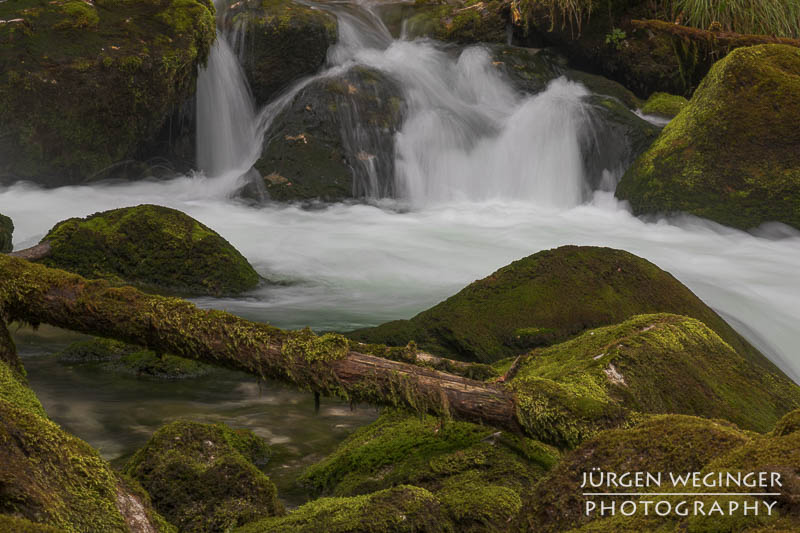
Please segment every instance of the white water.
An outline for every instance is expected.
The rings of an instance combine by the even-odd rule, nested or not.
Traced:
[[[784,228],[782,239],[758,237],[691,217],[649,224],[632,216],[607,193],[587,194],[580,158],[580,138],[587,134],[581,87],[559,80],[533,99],[516,95],[494,74],[485,51],[472,48],[457,56],[431,42],[388,41],[379,30],[365,35],[354,25],[341,25],[359,39],[345,39],[331,54],[334,73],[356,62],[386,71],[403,85],[410,113],[396,142],[398,201],[382,200],[372,205],[334,205],[313,211],[287,205],[248,207],[227,198],[254,159],[252,150],[262,130],[291,96],[281,98],[260,114],[261,124],[250,138],[232,142],[245,119],[225,122],[238,112],[218,105],[205,108],[220,129],[208,128],[206,175],[188,176],[165,182],[144,182],[44,190],[22,183],[0,190],[0,211],[14,218],[16,248],[32,245],[55,223],[66,218],[139,203],[155,203],[180,209],[218,231],[241,251],[266,278],[295,282],[291,285],[266,287],[244,298],[200,302],[286,327],[309,325],[318,329],[347,329],[411,316],[515,259],[562,244],[599,245],[625,249],[650,260],[674,274],[727,319],[796,380],[800,381],[800,269],[800,233]],[[214,84],[235,66],[235,57],[221,47],[207,73]],[[226,99],[227,90],[212,91],[213,98]]]

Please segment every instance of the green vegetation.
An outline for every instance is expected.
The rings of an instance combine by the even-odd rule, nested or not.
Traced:
[[[140,483],[150,494],[155,508],[184,533],[229,531],[233,528],[262,518],[283,514],[283,507],[278,501],[275,487],[266,475],[257,468],[257,464],[266,464],[270,455],[270,449],[264,441],[247,430],[233,430],[222,424],[203,424],[186,421],[177,421],[164,426],[155,433],[147,444],[134,455],[125,467],[124,472]]]
[[[624,175],[616,191],[618,198],[629,200],[635,214],[686,212],[739,228],[747,229],[769,221],[779,221],[800,229],[800,133],[795,119],[800,113],[800,49],[784,45],[762,45],[737,49],[714,65],[686,107],[668,124],[655,142]]]
[[[724,2],[715,2],[707,0],[668,0],[673,13],[680,14],[682,24],[703,29],[718,28],[722,30],[748,34],[761,34],[792,38],[800,38],[800,0],[728,0]]]
[[[533,348],[563,341],[589,328],[618,323],[634,315],[646,313],[665,312],[693,317],[705,323],[743,356],[775,369],[771,364],[680,282],[650,262],[624,251],[606,248],[566,246],[541,252],[507,265],[484,279],[476,281],[452,297],[408,320],[393,321],[374,328],[358,330],[346,335],[361,342],[403,346],[412,340],[422,349],[438,355],[465,360],[488,362],[523,353]]]
[[[224,28],[243,28],[248,38],[248,53],[243,59],[243,67],[258,104],[264,104],[295,80],[315,73],[324,65],[328,48],[335,43],[338,35],[336,18],[329,13],[289,0],[253,0],[238,2],[220,13]]]
[[[781,374],[771,372],[739,355],[713,331],[700,321],[675,315],[639,315],[617,325],[595,329],[569,341],[524,355],[509,386],[516,394],[518,416],[530,436],[561,447],[573,447],[602,429],[627,425],[640,419],[640,413],[674,413],[726,419],[746,429],[768,433],[784,414],[800,406],[800,387]]]
[[[14,230],[14,226],[12,220],[8,217],[0,213],[0,253],[10,253],[13,249],[12,235]]]
[[[259,282],[259,276],[243,256],[224,239],[206,226],[179,211],[154,205],[142,205],[134,207],[117,209],[95,214],[83,219],[75,218],[60,222],[42,239],[51,246],[51,253],[41,261],[48,266],[75,272],[90,278],[107,279],[117,284],[132,283],[143,287],[192,294],[226,295],[239,293],[254,288]]]
[[[642,107],[642,112],[648,114],[659,115],[668,118],[674,118],[688,103],[687,99],[683,97],[660,92],[656,92],[650,96]]]
[[[193,94],[198,66],[204,63],[216,35],[212,2],[196,0],[151,0],[140,2],[121,0],[97,0],[93,3],[76,0],[62,0],[54,4],[43,0],[18,0],[0,3],[0,32],[0,128],[5,133],[0,139],[0,177],[7,179],[28,179],[47,185],[77,183],[107,175],[115,163],[134,158],[139,148],[154,138],[172,112]]]

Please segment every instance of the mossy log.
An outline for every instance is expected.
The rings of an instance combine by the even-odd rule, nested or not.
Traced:
[[[764,44],[783,44],[800,47],[800,39],[785,38],[766,35],[743,34],[734,32],[722,31],[713,31],[684,26],[660,20],[632,20],[631,23],[634,27],[684,38],[689,40],[713,45],[721,49],[726,49]]]
[[[416,365],[353,351],[350,341],[339,335],[331,334],[316,336],[309,330],[290,332],[214,310],[202,310],[183,299],[149,295],[131,287],[113,287],[105,280],[92,280],[6,255],[0,255],[0,317],[7,321],[23,321],[34,325],[42,323],[90,334],[100,335],[143,346],[156,352],[167,353],[239,370],[264,378],[280,379],[319,393],[341,397],[350,401],[400,406],[519,432],[512,395],[499,385],[482,382]]]

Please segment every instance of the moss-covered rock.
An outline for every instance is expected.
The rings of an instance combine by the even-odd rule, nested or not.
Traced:
[[[337,41],[337,22],[334,16],[322,10],[291,0],[243,0],[234,4],[220,13],[224,28],[244,32],[244,44],[246,52],[242,59],[242,65],[257,103],[264,104],[295,80],[315,73],[325,64],[328,48]]]
[[[667,118],[673,118],[689,103],[685,97],[661,92],[656,92],[649,97],[641,109],[644,114],[655,115]]]
[[[221,236],[196,220],[176,210],[153,205],[142,205],[97,213],[84,219],[74,218],[58,223],[43,239],[51,247],[49,255],[41,261],[48,266],[63,269],[91,278],[102,278],[117,283],[130,283],[145,287],[190,294],[222,295],[239,293],[254,288],[260,281],[259,276],[243,256]]]
[[[284,517],[267,519],[254,522],[236,530],[236,533],[281,533],[290,531],[296,533],[441,533],[456,531],[443,515],[440,503],[430,492],[422,488],[411,486],[399,486],[367,495],[345,498],[321,498],[305,504]]]
[[[14,226],[12,220],[8,217],[0,213],[0,253],[8,253],[13,250],[12,233],[13,235]]]
[[[769,221],[779,221],[800,229],[800,130],[796,126],[796,117],[800,115],[800,49],[784,45],[762,45],[737,49],[715,64],[688,104],[665,128],[654,144],[635,163],[624,176],[617,189],[617,197],[629,201],[635,214],[686,212],[739,228],[750,228]]]
[[[663,415],[649,418],[633,428],[604,431],[566,455],[539,483],[525,504],[527,521],[530,530],[539,533],[552,533],[570,530],[588,522],[595,517],[587,517],[585,511],[587,498],[581,494],[588,491],[581,488],[584,473],[590,473],[592,468],[599,468],[606,472],[648,472],[654,475],[699,471],[715,458],[749,441],[752,437],[729,423],[682,415]]]
[[[559,458],[558,451],[539,442],[473,424],[450,421],[388,409],[376,422],[355,432],[331,455],[305,472],[299,481],[317,492],[339,496],[352,496],[396,486],[411,485],[428,489],[441,502],[443,514],[456,526],[456,531],[507,531],[509,521],[516,519],[522,502],[536,482]]]
[[[178,420],[158,430],[147,444],[134,455],[124,468],[125,473],[140,483],[151,495],[154,506],[170,522],[185,532],[207,532],[228,531],[237,526],[266,517],[283,514],[283,507],[277,499],[275,487],[266,475],[257,468],[256,464],[265,464],[271,452],[263,440],[246,430],[233,430],[222,424],[203,424]]]
[[[113,173],[112,164],[136,157],[138,148],[155,137],[173,111],[193,93],[198,66],[204,63],[215,36],[214,8],[211,2],[203,0],[153,0],[142,2],[119,0],[98,0],[91,2],[64,0],[54,3],[43,0],[19,0],[0,3],[0,87],[0,174],[0,183],[24,179],[51,186],[76,183]]]
[[[25,531],[48,532],[54,529],[65,532],[98,532],[158,531],[171,533],[175,530],[150,508],[147,499],[130,488],[88,444],[68,434],[47,418],[38,400],[24,382],[23,377],[0,360],[0,528],[4,531]]]
[[[310,84],[298,93],[291,104],[278,116],[264,141],[263,154],[254,166],[262,175],[266,193],[270,198],[281,201],[317,199],[332,201],[369,195],[382,197],[392,195],[394,168],[394,135],[401,125],[405,107],[400,89],[389,77],[378,71],[361,67],[355,67],[340,76],[325,78]]]
[[[402,346],[413,340],[422,348],[435,354],[460,359],[490,362],[525,352],[533,348],[560,342],[588,328],[618,323],[636,314],[666,312],[689,316],[702,321],[716,332],[740,354],[774,369],[772,365],[687,288],[669,274],[648,261],[627,252],[608,248],[566,246],[540,252],[507,265],[484,279],[476,281],[455,295],[409,320],[392,321],[374,328],[367,328],[348,333],[349,337],[363,342]]]
[[[800,431],[800,409],[788,413],[778,421],[773,431],[774,435],[779,436],[784,436],[797,431]]]
[[[407,38],[430,37],[442,41],[469,44],[480,42],[493,43],[505,43],[508,39],[507,27],[509,22],[509,3],[493,0],[487,2],[471,0],[442,3],[433,1],[422,0],[412,3],[387,3],[379,5],[378,11],[392,33],[398,37],[403,29]]]
[[[599,430],[637,420],[628,413],[677,413],[729,420],[743,428],[763,432],[770,431],[784,414],[800,406],[800,387],[781,374],[771,372],[739,355],[713,331],[697,320],[675,315],[657,314],[636,316],[618,325],[595,329],[558,345],[534,351],[517,361],[509,385],[516,395],[518,416],[530,435],[559,446],[573,446]]]
[[[193,360],[167,354],[158,354],[150,350],[110,339],[96,337],[88,340],[73,342],[58,354],[59,360],[66,363],[103,363],[109,370],[162,379],[184,379],[198,377],[206,374],[211,371],[211,367]]]

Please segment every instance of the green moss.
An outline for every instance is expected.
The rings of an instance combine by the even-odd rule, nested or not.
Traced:
[[[504,531],[509,519],[515,518],[520,509],[520,502],[543,473],[558,461],[559,454],[556,450],[539,442],[473,424],[443,420],[427,415],[420,416],[397,410],[386,410],[377,421],[355,432],[332,454],[319,463],[308,468],[299,481],[315,492],[343,496],[353,496],[400,485],[413,485],[430,490],[442,504],[445,515],[455,524],[458,531]]]
[[[299,533],[409,533],[417,532],[440,533],[457,531],[442,515],[439,503],[429,491],[418,487],[408,486],[399,486],[367,495],[345,498],[321,498],[305,504],[285,517],[268,519],[256,522],[236,530],[236,533],[282,533],[288,531]]]
[[[554,250],[543,251],[505,266],[486,278],[474,282],[454,296],[408,320],[394,321],[375,327],[348,333],[348,337],[364,342],[403,346],[413,339],[422,349],[437,355],[465,360],[491,362],[522,353],[536,347],[560,342],[589,328],[618,323],[636,314],[666,312],[690,316],[704,322],[742,355],[771,369],[775,368],[716,314],[676,279],[650,262],[624,251],[606,248],[565,246]],[[518,330],[524,330],[526,335],[516,335]]]
[[[98,213],[83,219],[73,218],[57,224],[42,240],[51,245],[51,252],[42,262],[49,266],[75,272],[90,278],[101,278],[120,283],[134,283],[140,286],[193,294],[205,294],[218,295],[239,293],[254,287],[259,283],[259,276],[240,253],[224,239],[206,226],[179,211],[152,205],[141,205]]]
[[[243,59],[243,67],[257,103],[264,104],[297,79],[316,73],[325,63],[328,48],[336,42],[338,31],[336,18],[328,12],[288,0],[253,0],[235,3],[221,12],[222,27],[244,29],[248,36],[248,53]]]
[[[114,173],[112,165],[137,156],[139,150],[152,141],[172,113],[194,92],[197,68],[204,63],[215,37],[213,7],[210,3],[193,0],[154,0],[143,2],[120,0],[98,0],[92,3],[75,0],[65,0],[53,4],[43,0],[19,0],[0,3],[0,19],[13,22],[0,25],[0,128],[5,133],[0,139],[0,180],[29,179],[45,185],[77,183]]]
[[[151,495],[155,508],[182,531],[189,532],[225,531],[248,522],[283,513],[282,505],[278,502],[275,487],[266,475],[257,468],[254,463],[266,463],[271,452],[265,442],[248,431],[231,429],[222,424],[203,424],[179,420],[165,426],[156,432],[146,446],[138,451],[125,467],[124,472],[140,483]]]
[[[644,114],[659,115],[668,118],[673,118],[688,104],[688,100],[682,96],[668,94],[661,92],[656,92],[650,96],[641,109]]]
[[[13,369],[4,361],[0,360],[0,400],[4,400],[17,407],[27,410],[44,418],[47,418],[45,411],[35,394],[26,384],[23,376]]]
[[[730,420],[744,428],[764,432],[771,430],[779,418],[800,404],[800,387],[784,376],[769,371],[740,356],[712,330],[697,320],[675,315],[639,315],[618,325],[593,330],[564,343],[536,351],[525,357],[509,386],[516,393],[518,417],[531,435],[560,446],[572,446],[601,429],[631,422],[631,413],[678,413]]]
[[[8,217],[0,213],[0,253],[10,253],[13,249],[12,235],[14,230],[14,226],[12,220]]]
[[[6,531],[16,533],[62,533],[62,530],[56,527],[44,524],[32,522],[26,519],[9,515],[0,515],[0,531]]]
[[[800,409],[789,412],[783,416],[777,423],[772,433],[777,436],[784,436],[797,431],[800,430]]]
[[[125,355],[137,351],[136,347],[116,340],[97,337],[82,341],[77,341],[69,345],[58,354],[59,360],[65,362],[106,362],[116,360]]]
[[[625,174],[617,189],[617,197],[629,201],[635,214],[686,212],[732,226],[747,229],[769,221],[778,221],[800,228],[800,204],[797,199],[800,186],[800,133],[793,117],[800,116],[800,101],[795,97],[800,91],[800,48],[783,45],[762,45],[736,49],[714,65],[686,107],[667,125],[658,139]]]
[[[425,0],[413,3],[393,4],[379,6],[381,15],[394,35],[399,35],[402,26],[409,38],[430,37],[443,41],[467,44],[480,42],[493,43],[505,43],[507,39],[507,5],[495,0],[484,2],[460,2],[445,4]]]

